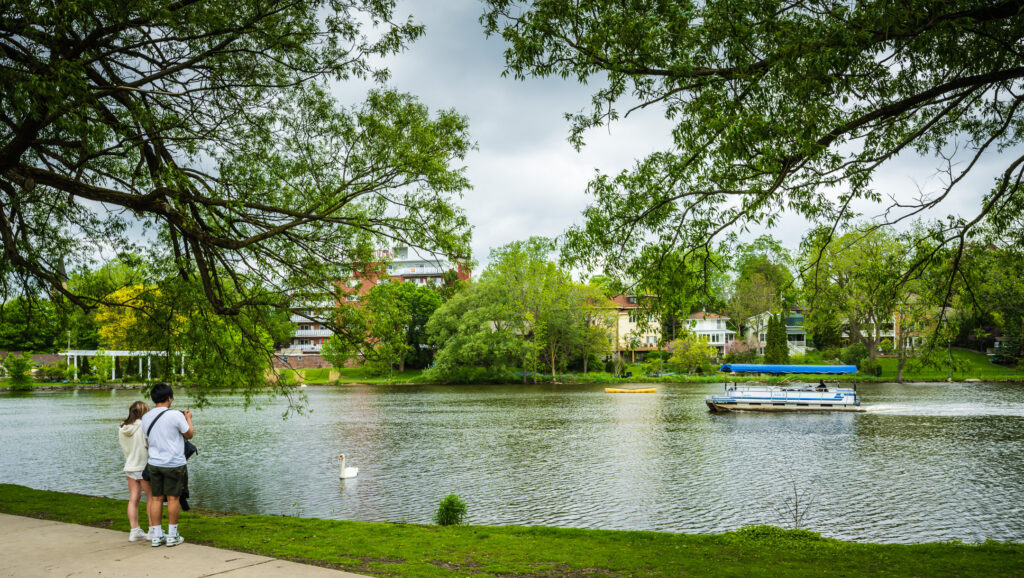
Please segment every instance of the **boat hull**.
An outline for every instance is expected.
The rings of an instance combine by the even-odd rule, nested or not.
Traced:
[[[778,386],[744,385],[727,385],[723,394],[707,396],[706,403],[712,412],[739,411],[804,412],[841,411],[857,412],[864,411],[860,406],[860,400],[855,389],[834,387],[822,388],[810,386]]]
[[[711,412],[751,411],[772,412],[832,412],[836,411],[847,412],[865,412],[863,407],[852,405],[834,405],[773,403],[769,404],[759,403],[725,402],[717,402],[710,400],[705,400]]]

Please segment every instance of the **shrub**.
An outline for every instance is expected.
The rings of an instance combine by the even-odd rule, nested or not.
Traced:
[[[296,375],[294,370],[288,369],[283,369],[278,371],[277,377],[278,381],[281,385],[288,386],[293,386],[297,385],[299,381]]]
[[[110,376],[113,368],[114,361],[112,357],[105,355],[105,350],[97,350],[96,355],[93,359],[94,377],[99,384],[105,384],[110,380]]]
[[[880,377],[882,373],[882,367],[880,363],[876,361],[872,361],[867,357],[866,357],[859,361],[858,368],[859,372],[865,375],[870,376]]]
[[[30,373],[31,367],[31,354],[26,352],[21,355],[10,353],[3,359],[2,364],[10,379],[12,390],[31,390],[33,380]]]
[[[878,350],[882,353],[891,353],[894,349],[894,345],[892,339],[886,338],[882,339],[878,346]]]
[[[839,358],[840,354],[840,348],[836,347],[827,347],[821,351],[822,358],[825,360],[831,361]]]
[[[863,343],[857,342],[841,349],[840,352],[839,357],[844,364],[849,365],[856,365],[864,358],[868,355],[867,347]]]
[[[450,494],[441,500],[438,508],[434,515],[434,522],[439,525],[444,526],[462,524],[467,510],[466,504],[456,494]]]
[[[41,367],[37,372],[38,376],[47,381],[59,381],[65,379],[66,364],[53,363]]]

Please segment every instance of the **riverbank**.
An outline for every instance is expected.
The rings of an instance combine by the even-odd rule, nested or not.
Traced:
[[[554,384],[691,383],[721,383],[726,380],[744,382],[781,383],[813,381],[805,376],[756,376],[710,373],[702,375],[668,374],[655,377],[642,374],[643,364],[627,365],[628,377],[617,377],[602,371],[592,371],[585,374],[536,374],[537,383]],[[343,385],[451,385],[447,383],[429,380],[423,370],[408,370],[381,376],[375,375],[362,368],[319,368],[300,370],[278,370],[289,382],[299,386]],[[1024,371],[992,364],[985,354],[963,349],[952,349],[956,370],[951,372],[951,380],[955,382],[982,381],[1000,383],[1024,383]],[[35,382],[32,390],[43,391],[78,390],[140,389],[147,387],[146,383],[69,383]],[[897,381],[897,359],[880,357],[878,361],[882,369],[881,376],[870,376],[863,374],[829,376],[827,380],[848,383],[889,383]],[[904,367],[904,383],[929,383],[946,381],[950,374],[946,368],[920,368]],[[6,379],[0,379],[0,391],[11,389]],[[528,380],[531,384],[535,377],[529,374]]]
[[[812,532],[783,530],[768,526],[751,527],[716,535],[701,535],[530,527],[448,526],[357,522],[270,516],[239,515],[195,510],[182,515],[181,530],[189,542],[376,576],[462,576],[466,575],[563,576],[603,575],[610,576],[706,574],[756,576],[884,575],[891,576],[1018,576],[1024,573],[1024,544],[989,542],[979,544],[943,543],[888,545],[846,542],[824,538]],[[0,512],[128,532],[124,501],[33,489],[0,483]]]

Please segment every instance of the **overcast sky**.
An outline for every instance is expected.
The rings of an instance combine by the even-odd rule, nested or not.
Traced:
[[[567,143],[568,125],[562,115],[587,108],[593,88],[558,79],[530,79],[522,81],[502,77],[504,42],[500,37],[485,38],[478,19],[483,10],[478,0],[401,1],[395,13],[400,20],[409,14],[426,26],[426,34],[403,54],[389,60],[392,87],[416,95],[433,110],[451,107],[469,118],[471,136],[479,148],[466,159],[467,174],[474,188],[466,193],[462,204],[473,227],[473,257],[483,265],[491,248],[534,235],[557,237],[573,224],[582,224],[582,211],[588,203],[585,187],[596,171],[616,174],[653,151],[665,149],[672,143],[663,111],[652,106],[608,127],[589,132],[585,149],[578,153]],[[936,159],[910,158],[891,163],[876,179],[877,189],[907,198],[919,188],[935,187]],[[944,213],[974,214],[979,204],[980,191],[989,185],[999,165],[977,167],[977,175],[941,206]],[[786,216],[774,230],[752,231],[751,237],[768,231],[793,250],[808,227],[802,217]],[[877,215],[881,210],[862,205],[859,209],[867,216]]]

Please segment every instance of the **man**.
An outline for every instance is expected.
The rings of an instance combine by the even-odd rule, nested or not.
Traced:
[[[184,451],[184,440],[194,436],[191,411],[180,412],[170,410],[173,400],[173,389],[165,383],[159,383],[153,387],[151,394],[155,407],[142,417],[141,427],[147,436],[149,447],[148,467],[150,473],[151,493],[147,502],[147,511],[150,522],[156,521],[158,525],[149,527],[149,535],[153,548],[165,544],[169,547],[180,544],[185,541],[178,533],[178,520],[181,509],[180,497],[187,484],[187,469]],[[168,530],[165,537],[162,528],[163,501],[167,500]]]

